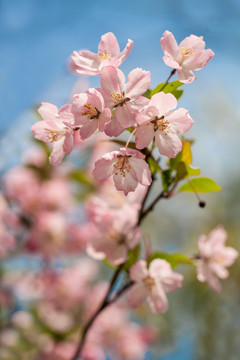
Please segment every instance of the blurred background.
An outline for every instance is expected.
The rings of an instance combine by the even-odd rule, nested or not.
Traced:
[[[222,192],[202,196],[208,205],[204,209],[200,209],[193,194],[182,194],[168,202],[162,202],[144,224],[144,232],[149,233],[156,247],[170,251],[185,251],[189,256],[197,250],[196,242],[200,234],[209,232],[218,224],[224,225],[228,233],[228,245],[240,249],[239,239],[240,227],[240,175],[239,160],[240,144],[239,140],[240,122],[239,81],[240,35],[240,2],[236,0],[204,0],[200,1],[186,0],[110,1],[106,0],[90,2],[79,0],[62,1],[58,0],[0,0],[0,87],[1,91],[0,156],[0,175],[20,163],[24,151],[32,146],[30,127],[36,120],[33,109],[43,101],[50,102],[60,106],[67,102],[78,79],[67,71],[67,60],[73,51],[84,48],[96,52],[101,35],[110,31],[115,34],[122,50],[129,38],[134,41],[132,52],[121,68],[126,74],[136,66],[151,71],[151,88],[166,80],[171,70],[162,61],[162,53],[159,41],[165,29],[171,31],[179,42],[190,34],[203,35],[206,42],[206,48],[211,48],[216,54],[205,68],[196,73],[197,79],[192,84],[184,86],[184,96],[179,100],[179,105],[188,109],[195,123],[187,136],[196,140],[193,149],[193,165],[201,168],[201,175],[214,178],[222,187]],[[223,291],[216,295],[206,285],[195,282],[195,269],[187,268],[180,269],[185,273],[184,287],[176,294],[170,295],[170,311],[165,315],[152,316],[145,308],[145,321],[156,324],[162,336],[156,348],[147,355],[146,359],[179,360],[238,360],[240,351],[240,290],[239,261],[230,269],[231,277],[223,283]],[[89,82],[91,87],[99,87],[99,79],[94,77],[89,79],[81,77],[82,84]]]

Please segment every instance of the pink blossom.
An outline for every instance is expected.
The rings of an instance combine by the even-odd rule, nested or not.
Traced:
[[[178,76],[178,80],[184,83],[190,83],[194,81],[195,77],[192,70],[196,71],[202,69],[209,61],[214,55],[214,52],[210,49],[205,49],[205,43],[202,36],[198,37],[194,35],[187,37],[178,45],[174,36],[171,32],[165,31],[160,41],[164,55],[163,59],[165,64],[177,70]]]
[[[126,84],[125,84],[125,77],[122,71],[112,66],[107,66],[102,69],[101,74],[101,82],[102,92],[106,106],[111,109],[115,109],[113,115],[113,119],[105,129],[105,133],[110,136],[118,136],[128,127],[135,125],[135,121],[136,115],[140,108],[148,103],[149,100],[141,95],[146,92],[150,85],[150,72],[137,68],[131,71],[128,76]]]
[[[174,158],[182,150],[182,143],[177,134],[183,134],[191,128],[193,121],[186,109],[182,108],[172,111],[177,105],[177,99],[170,93],[166,94],[161,92],[154,95],[151,99],[148,105],[143,108],[138,114],[136,118],[139,125],[135,135],[136,146],[140,149],[142,149],[149,145],[154,137],[160,154],[165,155],[170,158]]]
[[[139,306],[146,298],[150,307],[153,312],[166,312],[168,308],[168,303],[167,298],[165,292],[170,292],[182,287],[183,275],[173,272],[170,265],[167,261],[160,259],[155,259],[150,263],[149,270],[147,267],[147,263],[143,260],[139,260],[130,270],[130,278],[135,282],[133,286],[129,291],[129,295],[128,299],[130,306],[135,307]]]
[[[126,196],[130,191],[134,191],[139,183],[146,186],[149,186],[152,180],[151,177],[151,172],[147,163],[143,159],[146,157],[138,151],[130,149],[122,148],[118,151],[114,151],[106,154],[98,160],[96,161],[94,170],[93,171],[93,176],[97,179],[102,180],[106,179],[111,176],[113,176],[113,180],[115,185],[118,190],[123,190]]]
[[[114,34],[110,32],[108,32],[101,37],[101,40],[98,46],[98,53],[94,53],[88,50],[74,51],[71,57],[72,61],[71,66],[74,71],[79,74],[88,75],[99,75],[102,68],[110,65],[118,68],[129,55],[131,51],[133,45],[133,41],[129,39],[125,49],[121,52],[116,38]]]
[[[85,140],[98,130],[101,132],[103,132],[105,125],[110,121],[111,117],[111,112],[109,108],[105,108],[104,100],[100,92],[93,88],[92,88],[84,93],[74,95],[73,100],[72,112],[75,120],[75,124],[80,125],[80,133],[81,139]]]
[[[58,165],[62,160],[65,154],[68,155],[71,153],[73,146],[73,142],[74,120],[73,115],[71,112],[71,105],[68,104],[63,106],[59,111],[55,105],[48,103],[43,103],[38,110],[39,114],[42,116],[43,120],[38,122],[32,126],[32,131],[36,139],[49,143],[53,143],[53,149],[52,153],[50,157],[50,163],[53,165]]]
[[[221,285],[218,278],[223,279],[227,278],[230,274],[226,268],[232,265],[238,256],[238,252],[234,248],[225,246],[227,234],[224,228],[220,225],[219,225],[211,231],[208,237],[205,235],[201,235],[198,241],[198,244],[200,252],[200,258],[197,263],[197,277],[199,281],[203,282],[207,282],[212,289],[216,292],[221,292]]]

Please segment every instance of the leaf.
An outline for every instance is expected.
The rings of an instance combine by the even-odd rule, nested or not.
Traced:
[[[165,83],[161,83],[156,86],[151,92],[150,94],[150,98],[154,95],[162,91],[166,94],[169,93],[173,94],[176,98],[177,99],[178,99],[182,96],[183,92],[183,90],[178,90],[178,87],[182,86],[184,84],[178,81],[168,83],[165,87]]]
[[[181,152],[174,158],[170,158],[169,161],[169,165],[172,170],[176,170],[178,164],[181,160],[182,153]]]
[[[181,160],[182,161],[187,163],[190,164],[192,163],[192,159],[191,144],[189,141],[183,140],[182,141],[182,145]]]
[[[125,263],[123,268],[124,268],[125,271],[127,271],[135,264],[138,259],[140,251],[140,245],[137,245],[134,249],[129,251],[128,254],[128,259]]]
[[[192,261],[187,257],[184,255],[180,253],[175,253],[171,254],[162,252],[154,252],[148,260],[148,265],[155,259],[163,259],[167,261],[171,266],[173,268],[177,267],[180,263],[184,263],[187,264],[192,265]]]
[[[150,99],[151,89],[147,89],[147,90],[142,96],[146,97],[146,98]]]
[[[171,175],[172,171],[170,170],[165,170],[163,171],[162,172],[161,177],[162,179],[162,183],[163,191],[167,191],[172,182]]]
[[[196,176],[200,174],[200,168],[195,168],[188,164],[188,163],[181,161],[180,161],[177,166],[177,169],[176,180],[179,181],[185,178],[192,176]]]
[[[195,192],[201,193],[216,192],[221,190],[221,187],[213,180],[209,178],[203,177],[199,177],[190,180],[179,188],[178,191]]]
[[[149,166],[152,173],[152,174],[156,173],[161,172],[161,168],[154,158],[153,157],[149,157],[147,161],[148,161]]]

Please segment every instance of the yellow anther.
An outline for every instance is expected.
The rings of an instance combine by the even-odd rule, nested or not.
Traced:
[[[98,110],[90,104],[88,103],[83,106],[84,110],[81,114],[83,116],[87,116],[89,119],[98,118],[99,114]]]
[[[188,57],[189,55],[193,55],[194,53],[192,46],[188,47],[181,47],[182,54],[184,57]]]
[[[104,60],[108,60],[111,56],[111,52],[109,51],[103,50],[105,51],[100,51],[95,55],[96,59],[100,61]]]
[[[129,157],[132,157],[128,155],[121,156],[123,155],[119,155],[118,157],[119,159],[113,166],[115,170],[115,175],[121,174],[124,178],[126,176],[126,172],[129,172],[131,168],[131,166],[129,162]]]
[[[155,286],[155,280],[149,275],[145,277],[143,281],[144,281],[145,286],[150,290]]]
[[[168,132],[169,134],[169,122],[163,118],[165,117],[163,116],[159,118],[157,118],[153,121],[152,122],[154,125],[154,131],[158,131],[156,130],[163,131],[166,136]]]
[[[111,93],[111,97],[113,101],[113,105],[115,105],[115,106],[124,102],[125,98],[124,100],[124,95],[123,91],[119,90],[111,90],[110,93]]]
[[[59,140],[60,136],[61,138],[61,134],[60,132],[45,128],[44,130],[47,138],[47,141],[51,142],[51,143],[55,141]]]

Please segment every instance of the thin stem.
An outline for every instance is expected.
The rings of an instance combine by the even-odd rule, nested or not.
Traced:
[[[130,136],[125,146],[126,150],[128,146],[132,137],[135,133],[137,129],[137,126],[132,132],[130,135]]]
[[[111,303],[113,302],[112,300],[108,300],[108,298],[114,286],[119,275],[123,268],[124,264],[121,264],[116,270],[113,275],[112,279],[111,279],[108,290],[100,306],[97,310],[93,315],[85,326],[81,334],[81,339],[79,343],[75,353],[72,359],[73,360],[78,360],[82,350],[85,343],[86,337],[90,328],[99,314]]]
[[[170,74],[165,83],[161,89],[160,91],[164,91],[163,90],[167,85],[171,77],[175,74],[176,70],[177,69],[173,69]]]
[[[153,185],[153,183],[156,179],[155,175],[153,173],[152,177],[152,181],[148,188],[144,198],[142,202],[142,205],[140,210],[139,211],[137,226],[139,226],[141,223],[144,209],[145,205],[150,193],[150,191]]]

